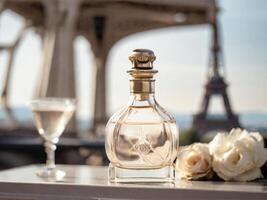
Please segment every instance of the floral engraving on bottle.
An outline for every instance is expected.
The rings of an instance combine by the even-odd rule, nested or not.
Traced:
[[[141,158],[141,154],[147,155],[148,154],[152,151],[153,151],[153,149],[151,145],[147,139],[145,138],[139,138],[137,142],[133,145],[133,150],[137,151],[139,154]]]

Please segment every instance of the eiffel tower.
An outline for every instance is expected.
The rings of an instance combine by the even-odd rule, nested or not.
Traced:
[[[217,21],[215,23],[211,24],[213,33],[213,38],[211,52],[211,67],[208,76],[207,82],[205,88],[204,96],[202,100],[201,107],[200,111],[195,115],[194,115],[192,127],[199,132],[199,136],[210,131],[221,130],[229,131],[232,128],[237,127],[241,127],[237,115],[233,113],[227,92],[228,85],[225,81],[223,76],[219,68],[221,65],[221,60],[222,56],[220,44],[219,33]],[[223,105],[225,110],[225,117],[217,119],[213,118],[209,118],[208,113],[209,104],[211,99],[216,96],[221,97],[223,101]]]

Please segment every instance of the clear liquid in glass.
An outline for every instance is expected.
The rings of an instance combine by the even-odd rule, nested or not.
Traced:
[[[48,141],[52,141],[60,137],[64,130],[67,122],[68,122],[72,115],[73,111],[73,109],[69,109],[63,110],[65,109],[58,109],[52,108],[46,107],[48,108],[42,108],[38,109],[38,108],[32,110],[34,120],[39,133],[44,139]]]

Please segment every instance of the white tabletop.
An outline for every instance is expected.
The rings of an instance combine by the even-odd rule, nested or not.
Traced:
[[[86,199],[156,199],[181,199],[185,200],[194,199],[206,199],[204,200],[213,199],[243,199],[267,199],[267,181],[260,181],[247,183],[227,182],[191,181],[176,181],[175,183],[165,184],[148,183],[140,184],[119,184],[109,183],[107,177],[107,167],[94,167],[75,165],[59,165],[58,167],[66,171],[67,175],[65,179],[58,181],[41,179],[34,174],[41,169],[42,165],[32,165],[30,166],[22,167],[0,172],[0,200],[5,199],[27,200],[38,199],[44,200],[49,199],[55,199],[59,200],[64,199],[75,199],[79,200]]]

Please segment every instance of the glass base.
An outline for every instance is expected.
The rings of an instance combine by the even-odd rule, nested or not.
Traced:
[[[108,172],[110,182],[125,182],[123,183],[132,182],[156,182],[160,183],[165,182],[173,182],[175,177],[175,172],[173,168],[173,166],[167,166],[162,168],[156,169],[131,169],[121,168],[114,166],[110,163]]]
[[[56,180],[60,180],[64,178],[66,174],[64,171],[56,169],[57,168],[51,169],[45,168],[45,169],[36,173],[39,177],[45,178],[49,178],[49,179],[51,178]]]

